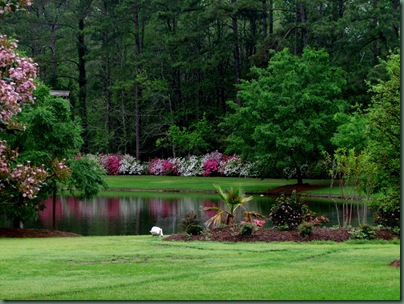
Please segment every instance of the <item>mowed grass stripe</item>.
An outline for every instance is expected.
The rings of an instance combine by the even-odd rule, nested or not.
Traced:
[[[383,300],[400,299],[400,270],[389,266],[389,262],[400,257],[399,242],[356,242],[336,243],[332,242],[312,243],[227,243],[205,242],[168,242],[149,236],[54,238],[48,239],[0,239],[0,264],[2,268],[0,275],[0,298],[10,300],[294,300]]]

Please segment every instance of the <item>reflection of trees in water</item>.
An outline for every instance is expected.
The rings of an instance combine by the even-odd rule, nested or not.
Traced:
[[[345,228],[348,226],[356,225],[367,224],[369,214],[367,205],[358,201],[345,201],[342,203],[335,203],[337,214],[338,225]]]
[[[196,214],[202,225],[211,215],[204,211],[202,207],[216,205],[220,208],[224,208],[224,203],[215,197],[197,196],[178,196],[166,197],[157,195],[155,196],[144,196],[140,195],[124,197],[98,197],[88,200],[81,200],[77,198],[61,196],[57,198],[56,211],[56,229],[86,235],[149,235],[150,228],[155,225],[161,227],[165,235],[177,233],[180,225],[186,214],[192,211]],[[367,206],[356,200],[334,201],[330,199],[310,199],[305,200],[311,210],[330,219],[329,226],[337,225],[354,225],[371,220]],[[254,211],[267,216],[271,207],[275,201],[274,197],[269,196],[261,197],[254,195],[254,199],[246,204],[247,210]],[[39,221],[25,224],[26,228],[52,228],[52,200],[45,202],[46,209],[39,213]],[[242,210],[236,210],[236,223],[240,222],[243,218]],[[269,221],[265,227],[270,227]]]

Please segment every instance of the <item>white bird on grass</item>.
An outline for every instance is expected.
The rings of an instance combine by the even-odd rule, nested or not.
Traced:
[[[150,231],[150,232],[152,235],[153,236],[158,236],[163,237],[163,233],[162,229],[156,226],[153,226]]]

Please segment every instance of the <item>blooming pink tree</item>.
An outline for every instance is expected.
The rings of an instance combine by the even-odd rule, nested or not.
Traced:
[[[0,132],[10,132],[16,129],[23,129],[16,117],[24,105],[34,103],[34,99],[32,95],[35,88],[35,79],[37,75],[37,66],[31,59],[19,55],[17,51],[17,42],[9,39],[6,36],[0,35]],[[0,140],[0,211],[21,218],[22,214],[19,214],[19,207],[29,207],[30,212],[35,211],[39,208],[39,203],[36,199],[41,187],[49,177],[49,174],[44,167],[31,166],[29,162],[22,164],[17,162],[18,152],[10,148],[5,140]],[[0,1],[0,17],[20,9],[26,5],[30,5],[30,1]],[[65,170],[65,164],[62,162],[56,165],[62,175]]]

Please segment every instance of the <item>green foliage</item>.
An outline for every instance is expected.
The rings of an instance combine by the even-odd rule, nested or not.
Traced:
[[[319,157],[321,151],[330,147],[330,138],[336,127],[332,119],[335,113],[345,111],[346,103],[341,99],[342,89],[346,83],[342,70],[331,66],[328,54],[324,51],[316,51],[310,48],[306,48],[301,57],[292,55],[287,49],[273,55],[266,69],[253,68],[252,71],[257,75],[257,79],[242,82],[238,96],[242,102],[242,107],[232,106],[234,112],[227,116],[224,126],[229,134],[227,152],[235,152],[244,156],[252,157],[257,156],[268,161],[268,169],[290,167],[296,167],[298,182],[302,182],[300,168],[304,164]]]
[[[215,215],[206,221],[205,224],[208,227],[219,227],[223,223],[230,226],[234,226],[234,212],[240,207],[244,208],[244,205],[253,199],[253,196],[247,197],[243,194],[239,188],[231,188],[227,191],[223,191],[219,185],[213,185],[218,193],[220,197],[224,202],[228,209],[229,210],[223,210],[215,206],[211,207],[205,207],[204,210],[207,211],[216,211],[216,215]]]
[[[349,150],[353,149],[358,152],[361,151],[367,147],[368,141],[365,135],[366,127],[366,119],[362,112],[357,111],[352,114],[348,114],[339,112],[334,115],[334,119],[338,125],[336,132],[331,139],[331,142],[336,146],[342,148],[346,148]]]
[[[76,158],[69,161],[69,165],[71,169],[72,173],[69,179],[65,183],[72,191],[77,190],[81,190],[81,197],[89,198],[95,196],[100,190],[104,189],[108,186],[104,180],[105,170],[96,162],[84,156],[85,157]]]
[[[299,232],[299,236],[304,238],[305,237],[310,236],[312,235],[313,223],[309,221],[303,221],[298,225],[297,229]]]
[[[386,194],[381,198],[369,202],[370,207],[374,210],[374,219],[375,223],[383,226],[387,228],[391,228],[400,227],[401,219],[400,221],[401,215],[401,210],[400,193],[395,191]]]
[[[192,124],[188,127],[180,127],[176,125],[170,126],[168,132],[168,136],[163,138],[159,138],[157,142],[157,146],[171,147],[175,151],[180,155],[184,156],[185,155],[206,153],[212,149],[212,143],[216,135],[210,122],[207,120],[206,113],[204,113],[203,117],[199,120]]]
[[[185,231],[187,234],[192,235],[198,235],[202,233],[203,229],[204,228],[200,225],[196,225],[192,224],[190,225],[188,225]]]
[[[240,234],[243,236],[251,236],[253,233],[255,229],[255,227],[252,223],[248,222],[245,222],[240,228]]]
[[[368,225],[367,224],[363,224],[358,228],[354,228],[348,231],[349,234],[351,239],[355,239],[370,240],[375,238],[375,233],[372,228]]]
[[[372,161],[371,157],[367,151],[361,151],[358,153],[353,149],[348,150],[345,148],[338,148],[334,153],[333,159],[327,152],[323,153],[325,160],[325,164],[328,168],[331,179],[331,185],[336,181],[339,183],[341,193],[345,199],[362,196],[364,193],[369,200],[370,195],[374,192],[377,186],[377,169],[375,165]],[[352,193],[347,193],[346,188],[354,189]]]
[[[401,157],[400,151],[401,143],[401,136],[400,129],[401,125],[400,80],[400,54],[391,54],[386,62],[382,63],[388,71],[389,79],[385,81],[379,81],[379,83],[371,87],[371,90],[374,94],[371,105],[366,113],[367,125],[366,135],[369,139],[369,146],[368,150],[371,158],[377,167],[381,187],[396,189],[400,189]]]
[[[313,212],[309,210],[308,206],[304,204],[304,200],[298,196],[296,190],[293,190],[292,194],[288,197],[282,194],[277,198],[275,204],[271,208],[270,212],[269,217],[272,222],[277,228],[280,227],[284,230],[295,230],[302,222],[307,220],[311,217],[315,215]]]
[[[194,225],[194,226],[199,224],[199,220],[196,213],[193,211],[186,213],[180,224],[180,229],[185,232],[189,225]]]

